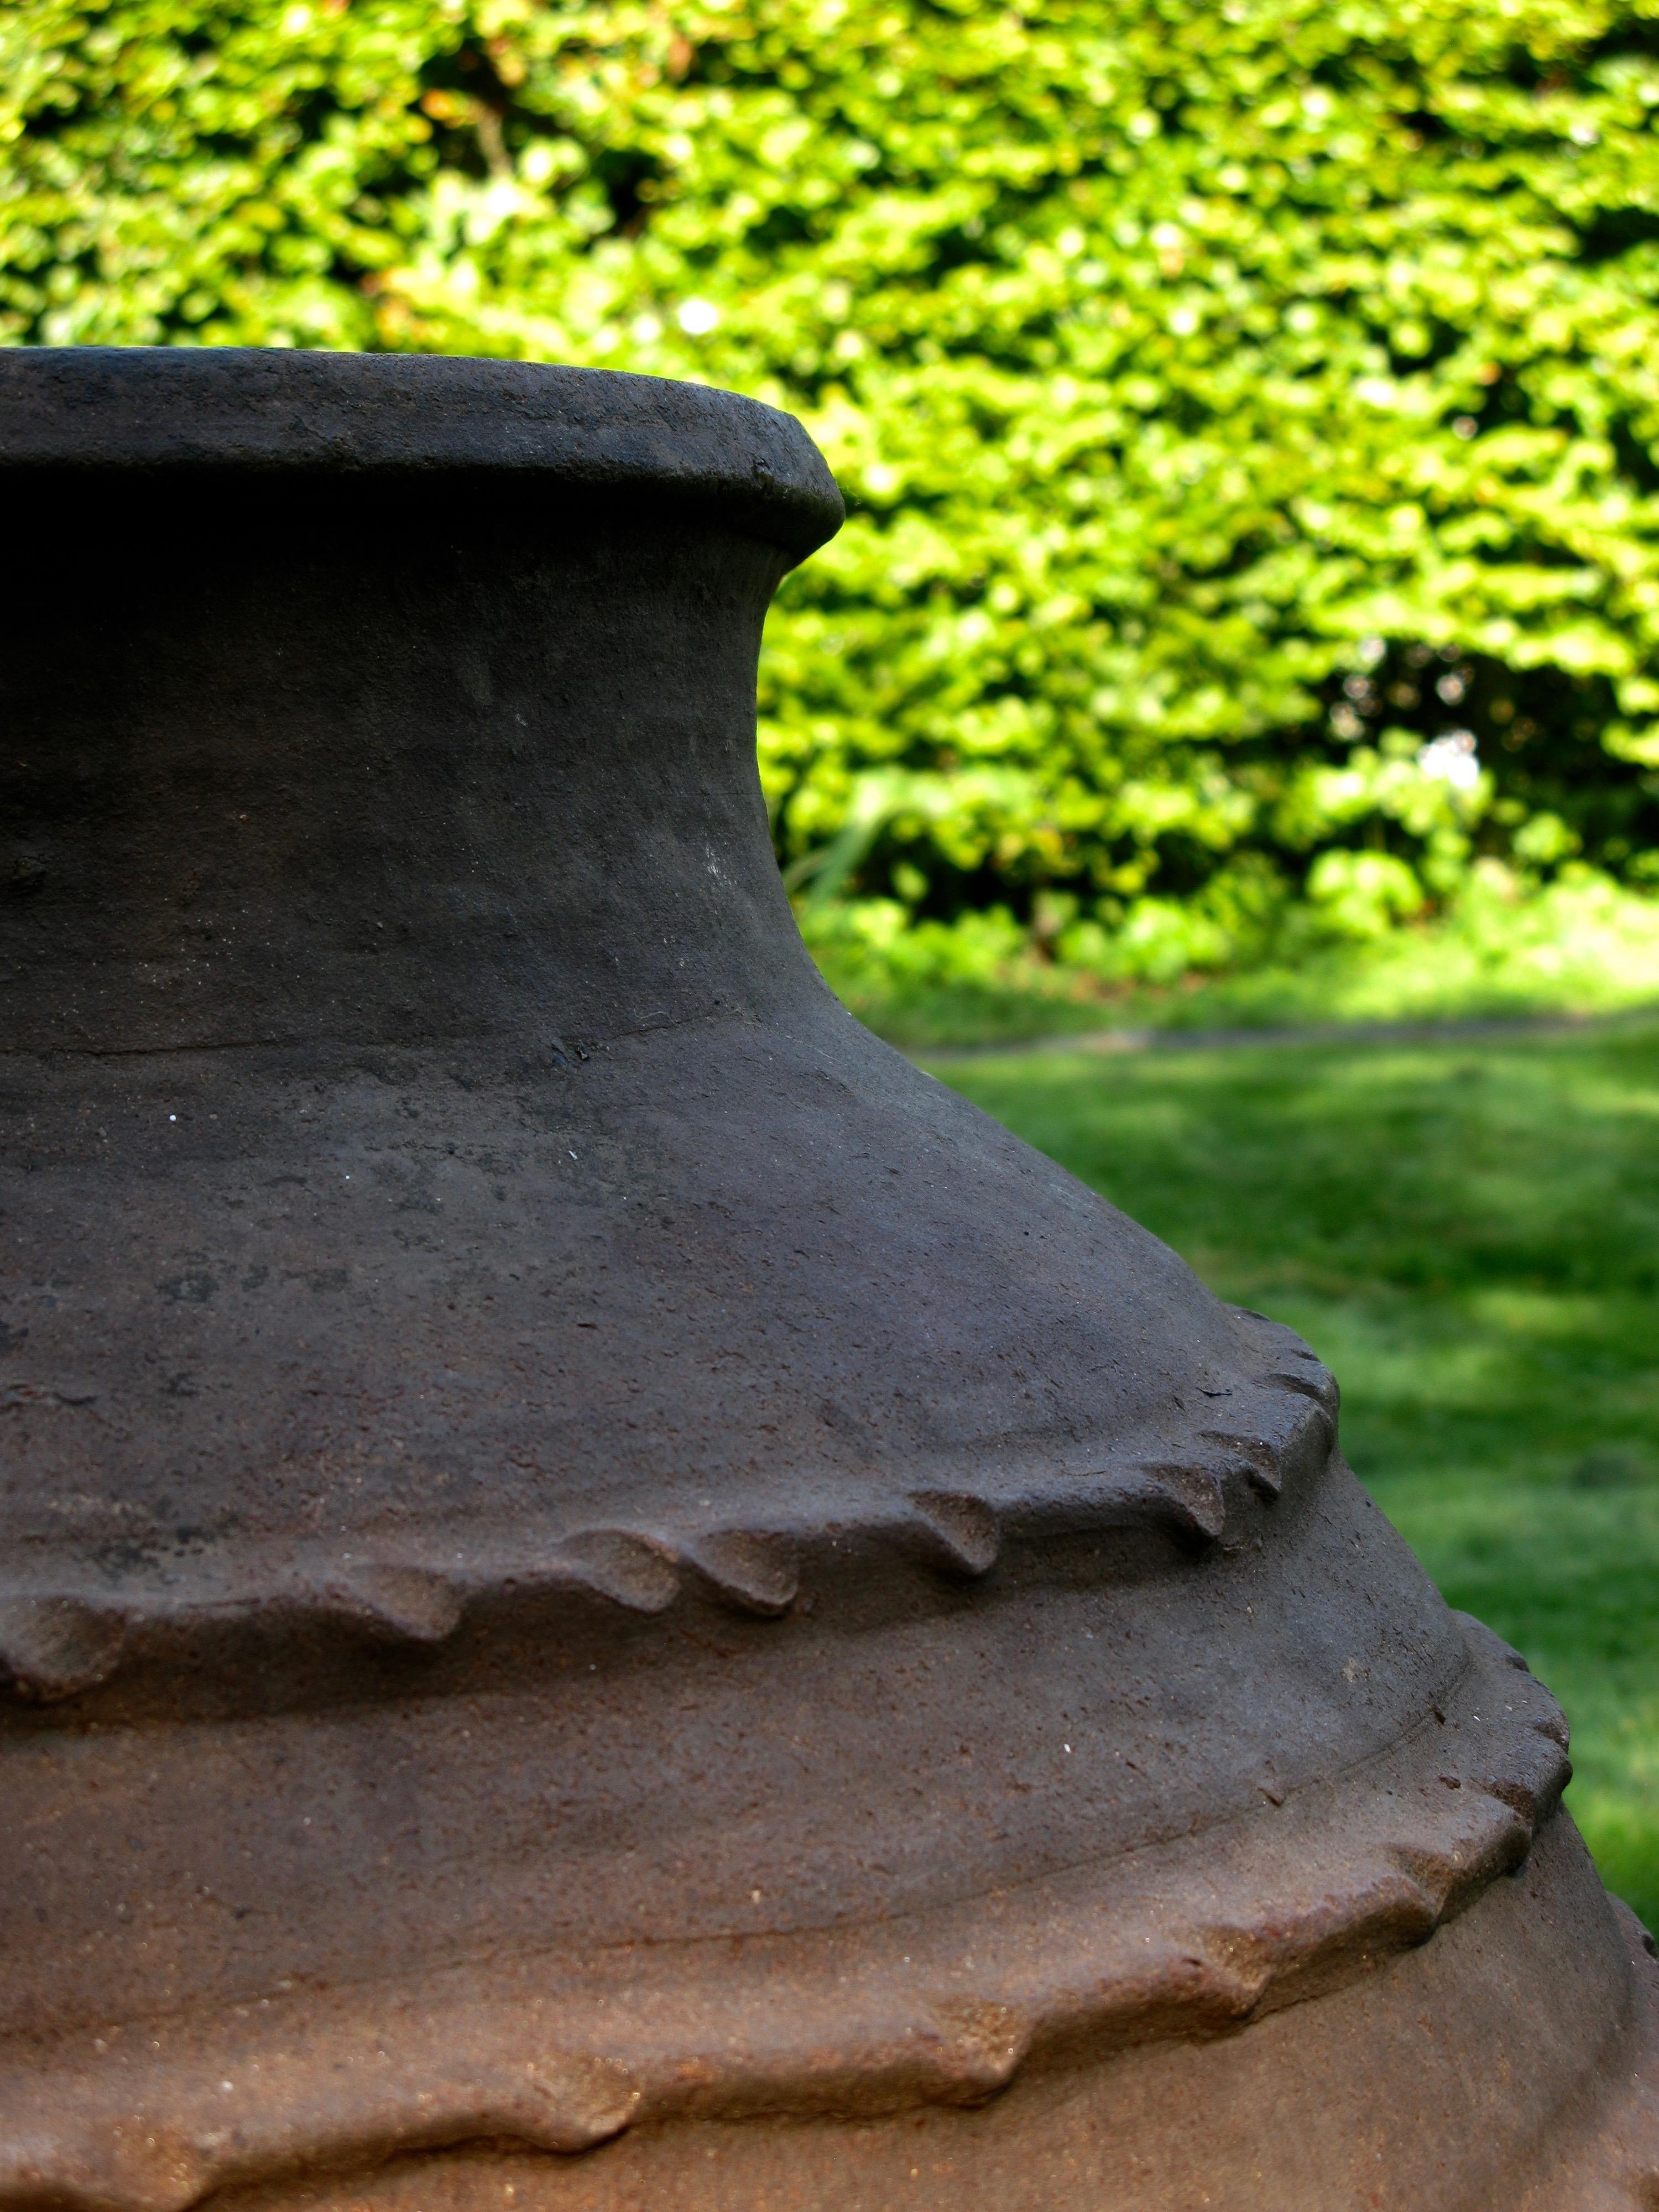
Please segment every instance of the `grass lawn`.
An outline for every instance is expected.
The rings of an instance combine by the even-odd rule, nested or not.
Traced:
[[[1609,1883],[1659,1930],[1659,1023],[1568,1036],[1168,1050],[1105,1057],[1068,1049],[937,1066],[943,1078],[1166,1238],[1220,1294],[1282,1318],[1303,1334],[1340,1378],[1347,1455],[1455,1604],[1480,1615],[1520,1649],[1565,1704],[1574,1729],[1571,1805]]]

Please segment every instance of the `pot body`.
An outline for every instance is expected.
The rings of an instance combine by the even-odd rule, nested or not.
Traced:
[[[730,397],[625,378],[444,362],[84,354],[0,361],[0,460],[14,489],[0,652],[4,1273],[0,1297],[4,1986],[0,1994],[0,2204],[166,2212],[195,2204],[754,2208],[1640,2205],[1656,2180],[1654,1969],[1559,1811],[1566,1736],[1549,1698],[1485,1631],[1449,1614],[1336,1454],[1334,1385],[1290,1332],[1219,1303],[1159,1243],[858,1028],[817,982],[778,885],[753,759],[754,660],[776,581],[838,519],[834,488],[796,425]]]

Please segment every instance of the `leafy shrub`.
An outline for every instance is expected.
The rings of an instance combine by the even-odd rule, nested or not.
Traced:
[[[762,762],[781,860],[804,901],[875,900],[938,923],[973,912],[1098,974],[1155,975],[1261,956],[1292,908],[1322,931],[1364,935],[1452,896],[1483,854],[1541,879],[1577,857],[1616,877],[1659,882],[1659,40],[1652,0],[1338,0],[1305,10],[1259,0],[13,0],[0,17],[0,334],[19,343],[255,343],[460,350],[627,368],[731,385],[801,413],[851,495],[847,531],[786,586],[763,666]]]
[[[1006,908],[961,916],[954,924],[909,917],[896,901],[842,901],[804,917],[809,945],[835,989],[868,1024],[904,1046],[931,1048],[1033,1039],[1077,1030],[1233,1029],[1330,1023],[1393,1023],[1609,1014],[1652,1005],[1659,981],[1659,901],[1633,893],[1580,863],[1567,863],[1547,884],[1528,884],[1496,860],[1481,859],[1442,914],[1370,935],[1333,927],[1329,915],[1291,904],[1276,938],[1231,945],[1222,960],[1191,926],[1200,901],[1154,902],[1159,912],[1110,936],[1085,921],[1094,940],[1073,958],[1065,943],[1048,958]]]

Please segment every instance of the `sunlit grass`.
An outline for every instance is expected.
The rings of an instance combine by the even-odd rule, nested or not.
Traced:
[[[1480,1615],[1520,1648],[1565,1705],[1575,1729],[1572,1804],[1610,1884],[1659,1927],[1659,1024],[1609,1035],[1411,1045],[1295,1045],[1100,1058],[1073,1051],[940,1066],[946,1079],[1169,1239],[1222,1294],[1282,1317],[1308,1338],[1341,1379],[1348,1456],[1455,1603]]]

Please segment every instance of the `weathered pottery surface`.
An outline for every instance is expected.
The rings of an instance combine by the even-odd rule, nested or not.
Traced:
[[[1659,1980],[1634,1921],[1605,1898],[1558,1797],[1568,1771],[1559,1712],[1509,1650],[1445,1607],[1336,1454],[1334,1385],[1288,1330],[1219,1303],[1158,1242],[857,1027],[817,981],[778,884],[753,758],[755,655],[773,588],[841,520],[834,484],[793,421],[726,394],[623,376],[451,360],[92,350],[0,355],[0,2208],[568,2212],[1318,2212],[1650,2207],[1659,2200]]]

